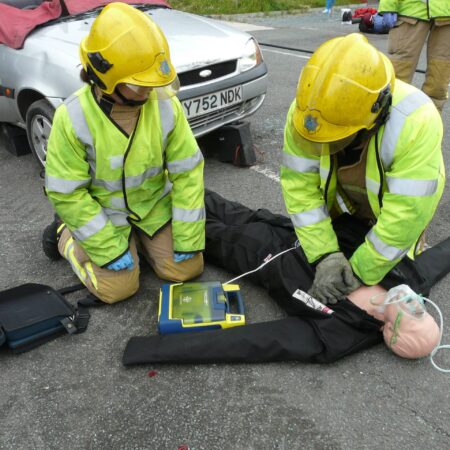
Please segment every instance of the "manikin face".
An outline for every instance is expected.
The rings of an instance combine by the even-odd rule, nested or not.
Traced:
[[[412,359],[419,358],[429,355],[439,342],[440,338],[440,330],[435,320],[425,309],[413,291],[408,286],[399,286],[392,289],[388,292],[379,285],[373,286],[362,286],[347,296],[357,306],[384,323],[383,330],[384,341],[389,349],[399,356]],[[404,298],[403,302],[385,304],[386,296],[392,302]]]
[[[438,344],[440,339],[440,330],[434,318],[426,311],[420,314],[412,314],[405,310],[400,304],[387,304],[385,311],[385,325],[383,329],[383,335],[386,345],[396,354],[402,357],[411,359],[420,358],[429,355]]]

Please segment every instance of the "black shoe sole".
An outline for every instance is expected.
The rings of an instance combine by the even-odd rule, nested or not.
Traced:
[[[50,259],[54,261],[61,259],[61,256],[58,250],[58,245],[57,228],[59,224],[55,222],[51,223],[53,224],[48,225],[45,229],[43,233],[42,242],[43,251],[46,256]]]

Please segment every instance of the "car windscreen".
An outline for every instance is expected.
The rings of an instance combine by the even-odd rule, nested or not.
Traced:
[[[67,22],[76,21],[93,17],[97,16],[103,8],[104,4],[88,11],[76,14],[67,15],[59,17],[44,25]],[[159,5],[151,5],[147,4],[137,5],[131,4],[137,9],[143,11],[147,11],[153,9],[158,9],[163,7]]]
[[[0,0],[0,4],[4,4],[10,6],[20,9],[34,9],[46,0]]]
[[[118,0],[60,0],[62,5],[66,8],[68,15],[74,15],[86,12],[90,10],[96,9]],[[154,6],[170,8],[170,6],[167,0],[121,0],[122,3],[130,4],[134,6],[139,5],[146,5],[150,7]]]

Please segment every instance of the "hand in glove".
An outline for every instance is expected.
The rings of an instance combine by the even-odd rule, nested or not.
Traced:
[[[387,29],[392,29],[395,25],[397,21],[397,14],[395,13],[384,13],[383,16],[383,23]]]
[[[316,267],[316,272],[313,284],[308,293],[313,297],[325,304],[329,303],[333,304],[342,299],[348,294],[358,288],[361,284],[354,275],[350,264],[342,252],[337,252],[329,255],[322,260]]]
[[[175,252],[174,255],[173,260],[174,258],[174,262],[178,263],[192,258],[196,255],[192,253],[179,253]]]
[[[118,259],[107,266],[107,269],[117,271],[125,269],[132,270],[134,267],[134,261],[130,251],[129,249],[127,252]]]
[[[382,15],[377,14],[372,17],[373,24],[373,28],[376,33],[381,34],[388,33],[390,29],[394,27],[397,20],[397,13],[385,13]]]

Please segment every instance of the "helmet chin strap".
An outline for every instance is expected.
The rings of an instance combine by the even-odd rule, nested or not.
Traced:
[[[118,88],[116,88],[114,92],[120,99],[121,100],[123,105],[130,106],[140,106],[144,105],[147,101],[149,99],[141,100],[135,100],[129,99],[122,94]]]

